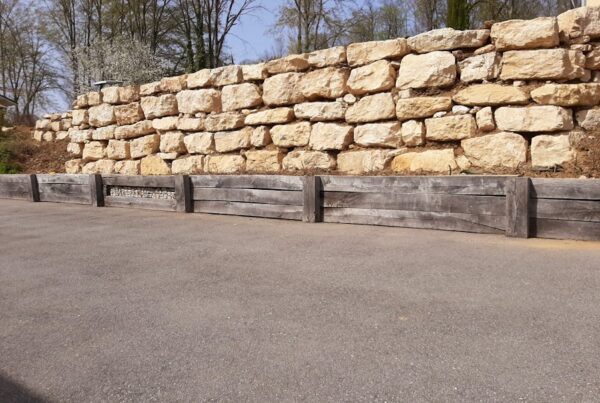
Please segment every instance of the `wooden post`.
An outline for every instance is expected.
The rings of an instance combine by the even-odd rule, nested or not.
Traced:
[[[37,176],[33,174],[29,176],[29,181],[28,185],[29,189],[29,195],[30,201],[35,202],[39,202],[40,200],[39,189],[38,185]]]
[[[91,198],[91,202],[92,206],[99,207],[104,207],[104,199],[103,182],[101,174],[90,174],[89,177],[89,181]]]
[[[320,222],[322,221],[322,187],[321,178],[317,176],[305,176],[303,179],[303,195],[304,199],[303,210],[303,221],[311,223]]]
[[[176,211],[178,212],[189,213],[193,212],[192,187],[191,181],[189,175],[180,175],[174,177],[175,185]]]
[[[510,237],[529,238],[529,211],[530,189],[530,178],[515,177],[513,178],[508,178],[506,182],[506,216],[507,220],[506,231],[506,236]]]

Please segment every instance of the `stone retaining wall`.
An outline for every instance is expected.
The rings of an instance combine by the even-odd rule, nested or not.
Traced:
[[[461,31],[445,28],[406,38],[355,44],[277,59],[263,64],[224,67],[161,80],[139,86],[113,87],[79,96],[71,112],[47,116],[36,124],[35,138],[41,140],[69,137],[68,149],[74,159],[66,163],[67,172],[157,175],[170,174],[319,171],[358,174],[383,172],[404,173],[515,172],[522,168],[547,169],[577,161],[578,144],[600,125],[600,40],[600,8],[579,8],[554,17],[499,22],[486,29]]]

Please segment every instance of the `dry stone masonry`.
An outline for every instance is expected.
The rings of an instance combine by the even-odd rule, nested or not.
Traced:
[[[79,96],[70,112],[49,115],[36,123],[35,139],[42,141],[69,139],[68,151],[74,158],[66,163],[67,173],[113,173],[131,175],[267,172],[405,173],[516,172],[523,168],[552,169],[568,163],[577,164],[578,138],[595,135],[600,125],[600,8],[577,8],[555,17],[499,22],[486,29],[459,31],[447,27],[411,37],[342,46],[246,66],[227,66],[188,74],[138,86],[113,87]]]

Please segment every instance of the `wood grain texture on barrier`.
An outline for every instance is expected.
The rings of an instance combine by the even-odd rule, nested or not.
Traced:
[[[301,191],[303,186],[301,177],[291,176],[252,175],[230,176],[208,175],[190,176],[193,187],[224,188],[266,189],[269,190],[292,190]]]
[[[22,174],[12,174],[8,175],[0,175],[0,198],[20,200],[32,200],[31,185],[31,176]]]
[[[528,238],[530,231],[529,226],[530,222],[529,213],[530,187],[530,182],[529,178],[515,178],[509,179],[506,183],[506,214],[507,220],[506,235],[510,237]]]
[[[188,175],[180,175],[174,177],[174,183],[176,206],[176,212],[189,213],[193,212],[193,207],[192,188],[190,179]]]
[[[203,213],[246,216],[256,217],[285,219],[294,220],[302,220],[303,210],[303,206],[265,204],[227,201],[194,201],[194,212],[199,213]]]
[[[321,222],[323,218],[323,194],[321,178],[317,176],[305,176],[303,179],[303,221],[311,223]]]
[[[89,177],[91,204],[96,207],[104,207],[104,193],[102,176],[98,174],[93,174],[89,176]]]
[[[168,211],[176,211],[177,203],[175,199],[157,199],[133,197],[118,197],[106,196],[104,201],[105,207],[121,207],[145,209],[149,210]]]
[[[175,176],[138,176],[116,175],[102,175],[104,186],[120,186],[139,187],[162,188],[175,188]]]

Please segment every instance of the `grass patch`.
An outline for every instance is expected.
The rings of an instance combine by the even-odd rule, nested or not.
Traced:
[[[33,150],[29,133],[25,133],[17,130],[11,130],[6,132],[0,132],[0,174],[15,174],[23,171],[23,167],[19,160],[25,155],[31,154]]]

